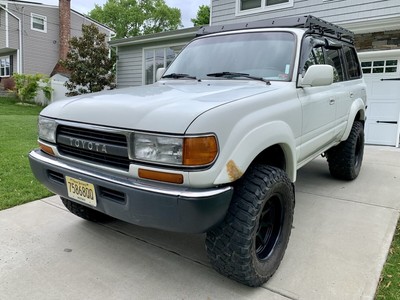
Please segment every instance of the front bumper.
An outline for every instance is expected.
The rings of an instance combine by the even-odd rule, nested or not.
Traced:
[[[32,170],[36,178],[50,190],[59,195],[81,204],[86,205],[68,197],[65,176],[69,176],[93,184],[97,195],[97,206],[93,208],[118,219],[137,225],[179,232],[200,233],[205,232],[223,220],[229,207],[233,192],[233,188],[228,186],[220,188],[200,189],[193,189],[186,187],[177,187],[160,183],[146,184],[135,179],[111,174],[71,162],[67,162],[55,157],[49,156],[38,149],[29,153],[29,159]]]

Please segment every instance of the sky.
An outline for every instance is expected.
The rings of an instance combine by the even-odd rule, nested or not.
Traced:
[[[189,20],[192,18],[195,18],[200,5],[210,5],[210,0],[165,0],[166,4],[170,7],[178,8],[181,10],[182,20],[182,24],[186,27],[192,27],[193,23]],[[81,13],[87,13],[94,8],[95,4],[97,4],[101,6],[105,4],[108,0],[71,0],[71,5],[73,9]],[[31,0],[32,2],[36,2],[53,5],[58,5],[58,0]]]

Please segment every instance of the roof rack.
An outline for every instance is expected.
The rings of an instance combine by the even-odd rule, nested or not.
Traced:
[[[245,29],[270,28],[288,27],[297,28],[306,28],[308,33],[313,33],[323,35],[327,35],[340,40],[345,40],[351,43],[354,43],[354,33],[351,31],[308,14],[307,16],[293,17],[277,18],[245,23],[230,24],[224,25],[206,26],[199,29],[196,36],[201,36],[213,33],[225,32],[229,31]]]

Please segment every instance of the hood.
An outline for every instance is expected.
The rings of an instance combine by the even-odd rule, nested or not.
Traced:
[[[269,86],[264,83],[255,81],[232,81],[220,80],[206,81],[168,80],[151,85],[129,88],[118,89],[110,91],[82,95],[65,100],[55,102],[44,109],[41,115],[53,118],[90,124],[137,130],[183,134],[194,119],[205,112],[218,106],[258,94],[269,92],[279,87]]]

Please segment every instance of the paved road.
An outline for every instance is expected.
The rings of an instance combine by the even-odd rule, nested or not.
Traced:
[[[352,182],[345,182],[332,179],[329,175],[326,161],[320,157],[299,171],[296,195],[296,205],[293,231],[284,260],[273,278],[261,288],[249,288],[227,279],[213,271],[208,262],[204,248],[204,235],[179,234],[138,227],[118,221],[100,224],[84,221],[66,211],[58,197],[51,197],[0,212],[0,299],[214,299],[373,299],[380,273],[386,257],[399,215],[400,207],[400,149],[368,146],[366,150],[362,171],[358,179]]]

